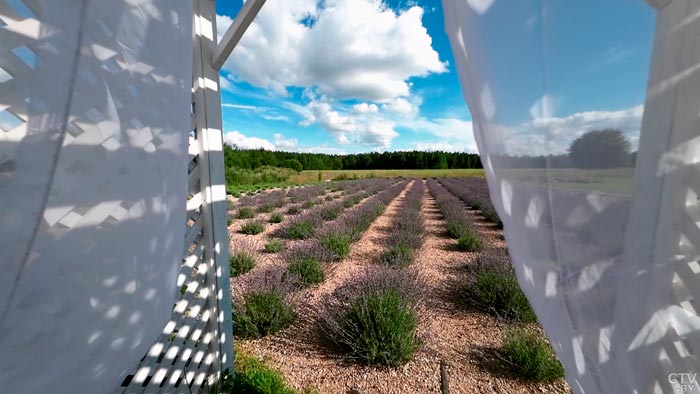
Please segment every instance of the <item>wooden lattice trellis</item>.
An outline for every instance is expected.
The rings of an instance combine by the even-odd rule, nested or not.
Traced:
[[[211,65],[212,54],[216,48],[216,19],[215,0],[194,0],[194,53],[192,111],[192,130],[189,141],[189,148],[187,222],[183,261],[177,283],[181,296],[173,309],[172,318],[133,374],[128,376],[116,393],[195,393],[218,380],[220,372],[233,367],[233,353],[228,254],[228,234],[227,230],[221,110],[219,87],[219,71]]]

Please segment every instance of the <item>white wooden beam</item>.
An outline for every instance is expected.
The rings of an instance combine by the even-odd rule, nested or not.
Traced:
[[[230,290],[226,192],[225,184],[220,86],[219,70],[209,64],[216,46],[216,0],[195,0],[195,49],[194,62],[195,80],[194,95],[197,139],[199,143],[200,184],[202,191],[202,208],[204,243],[205,248],[204,261],[209,268],[207,272],[210,290],[214,295],[210,309],[215,316],[210,321],[209,334],[216,333],[214,340],[220,351],[213,360],[214,371],[233,370],[233,339],[231,315],[231,297]]]
[[[264,4],[266,0],[247,0],[226,32],[221,41],[215,49],[213,53],[212,62],[212,66],[219,71],[237,44]]]

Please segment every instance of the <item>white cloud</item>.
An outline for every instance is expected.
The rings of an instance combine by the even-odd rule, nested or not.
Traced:
[[[643,106],[639,105],[624,110],[614,111],[596,111],[580,112],[564,117],[550,117],[538,118],[515,127],[500,127],[495,125],[490,128],[487,136],[492,142],[492,146],[502,148],[504,152],[514,155],[562,154],[567,152],[572,141],[588,131],[610,128],[621,130],[630,141],[633,150],[637,150],[638,145]]]
[[[413,130],[419,132],[425,132],[441,139],[440,143],[450,145],[452,151],[464,151],[476,154],[477,148],[473,133],[473,126],[472,122],[456,118],[439,118],[430,120],[423,118],[399,121],[399,125]],[[431,143],[424,146],[436,146],[435,143]]]
[[[410,116],[415,115],[418,113],[420,102],[416,103],[410,101],[402,97],[399,97],[388,101],[381,107],[389,112],[390,112],[404,116]]]
[[[375,104],[359,103],[361,104],[357,104],[353,105],[353,110],[357,113],[377,113],[378,111],[378,106]]]
[[[414,144],[414,149],[421,151],[433,151],[456,152],[460,152],[465,150],[461,149],[454,145],[446,142],[420,142]]]
[[[306,153],[320,153],[329,154],[344,155],[348,153],[348,152],[342,149],[325,145],[318,145],[320,146],[305,147],[297,148],[296,151]]]
[[[221,103],[222,108],[229,108],[239,110],[250,113],[253,113],[262,118],[268,120],[281,120],[288,121],[290,120],[287,116],[279,114],[272,108],[262,106],[258,106],[238,104],[226,103]]]
[[[272,89],[283,96],[291,86],[314,88],[320,93],[336,99],[352,98],[376,101],[393,99],[411,94],[408,78],[446,71],[446,63],[441,62],[438,54],[432,47],[432,40],[422,23],[423,9],[415,6],[397,13],[377,0],[328,0],[322,3],[315,0],[269,0],[247,32],[223,68],[255,86]],[[231,18],[220,15],[217,19],[220,35],[230,26]]]
[[[305,110],[296,108],[299,113],[303,113],[305,118],[300,125],[308,125],[317,123],[327,130],[334,138],[336,142],[342,145],[354,143],[386,149],[390,147],[392,140],[400,135],[394,129],[395,123],[377,114],[378,109],[376,105],[354,105],[352,111],[341,112],[334,109],[328,101],[313,101],[307,105]]]
[[[276,133],[274,136],[274,145],[277,150],[292,151],[297,149],[298,143],[298,139],[285,139],[282,134]]]
[[[274,141],[270,141],[263,138],[253,137],[249,137],[237,131],[229,131],[224,134],[224,142],[231,146],[237,146],[244,149],[259,149],[283,151],[291,151],[309,153],[344,154],[348,154],[345,150],[323,144],[315,146],[307,146],[305,147],[299,146],[297,138],[286,138],[281,134],[277,133],[273,135]]]
[[[224,142],[229,145],[238,147],[244,149],[259,149],[274,150],[275,146],[269,141],[261,138],[253,137],[248,137],[241,133],[237,131],[229,131],[224,134]]]
[[[264,138],[252,137],[247,136],[240,132],[236,131],[229,131],[224,134],[224,142],[231,146],[236,146],[243,149],[259,149],[285,151],[294,151],[298,150],[298,140],[294,138],[286,138],[281,134],[277,133],[273,135],[274,141],[272,142]]]

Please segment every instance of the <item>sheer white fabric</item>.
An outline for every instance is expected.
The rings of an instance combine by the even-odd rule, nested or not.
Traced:
[[[700,370],[700,321],[698,317],[700,237],[700,178],[698,171],[700,116],[700,52],[698,45],[700,2],[693,0],[642,1],[578,0],[565,1],[443,0],[445,21],[462,87],[473,116],[474,132],[488,180],[491,197],[505,227],[505,234],[518,279],[565,368],[567,380],[575,393],[664,393],[700,391],[694,374]],[[635,154],[621,161],[608,157],[614,143],[609,139],[577,158],[572,142],[587,131],[614,129],[610,134],[623,135]],[[641,61],[620,71],[628,49],[636,51]],[[634,44],[611,49],[610,38]],[[633,102],[636,91],[639,104],[621,108],[614,103]]]
[[[51,1],[29,0],[0,0],[0,245],[0,391],[10,393],[104,393],[119,385],[118,377],[136,365],[169,319],[176,293],[176,277],[183,251],[192,72],[192,1],[182,0],[71,0]]]

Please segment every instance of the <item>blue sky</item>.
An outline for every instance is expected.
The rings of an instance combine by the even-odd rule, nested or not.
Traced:
[[[227,143],[272,149],[336,153],[420,149],[476,152],[470,115],[463,98],[449,42],[443,28],[441,1],[315,0],[269,0],[222,70],[223,117]],[[544,127],[550,132],[550,149],[563,150],[573,138],[592,128],[618,127],[635,143],[640,121],[653,33],[653,11],[640,0],[594,0],[544,1],[464,0],[479,17],[468,34],[474,39],[472,60],[487,83],[496,109],[492,122],[508,132],[504,149],[516,154],[538,154]],[[221,35],[243,3],[238,0],[219,0],[217,21]]]

